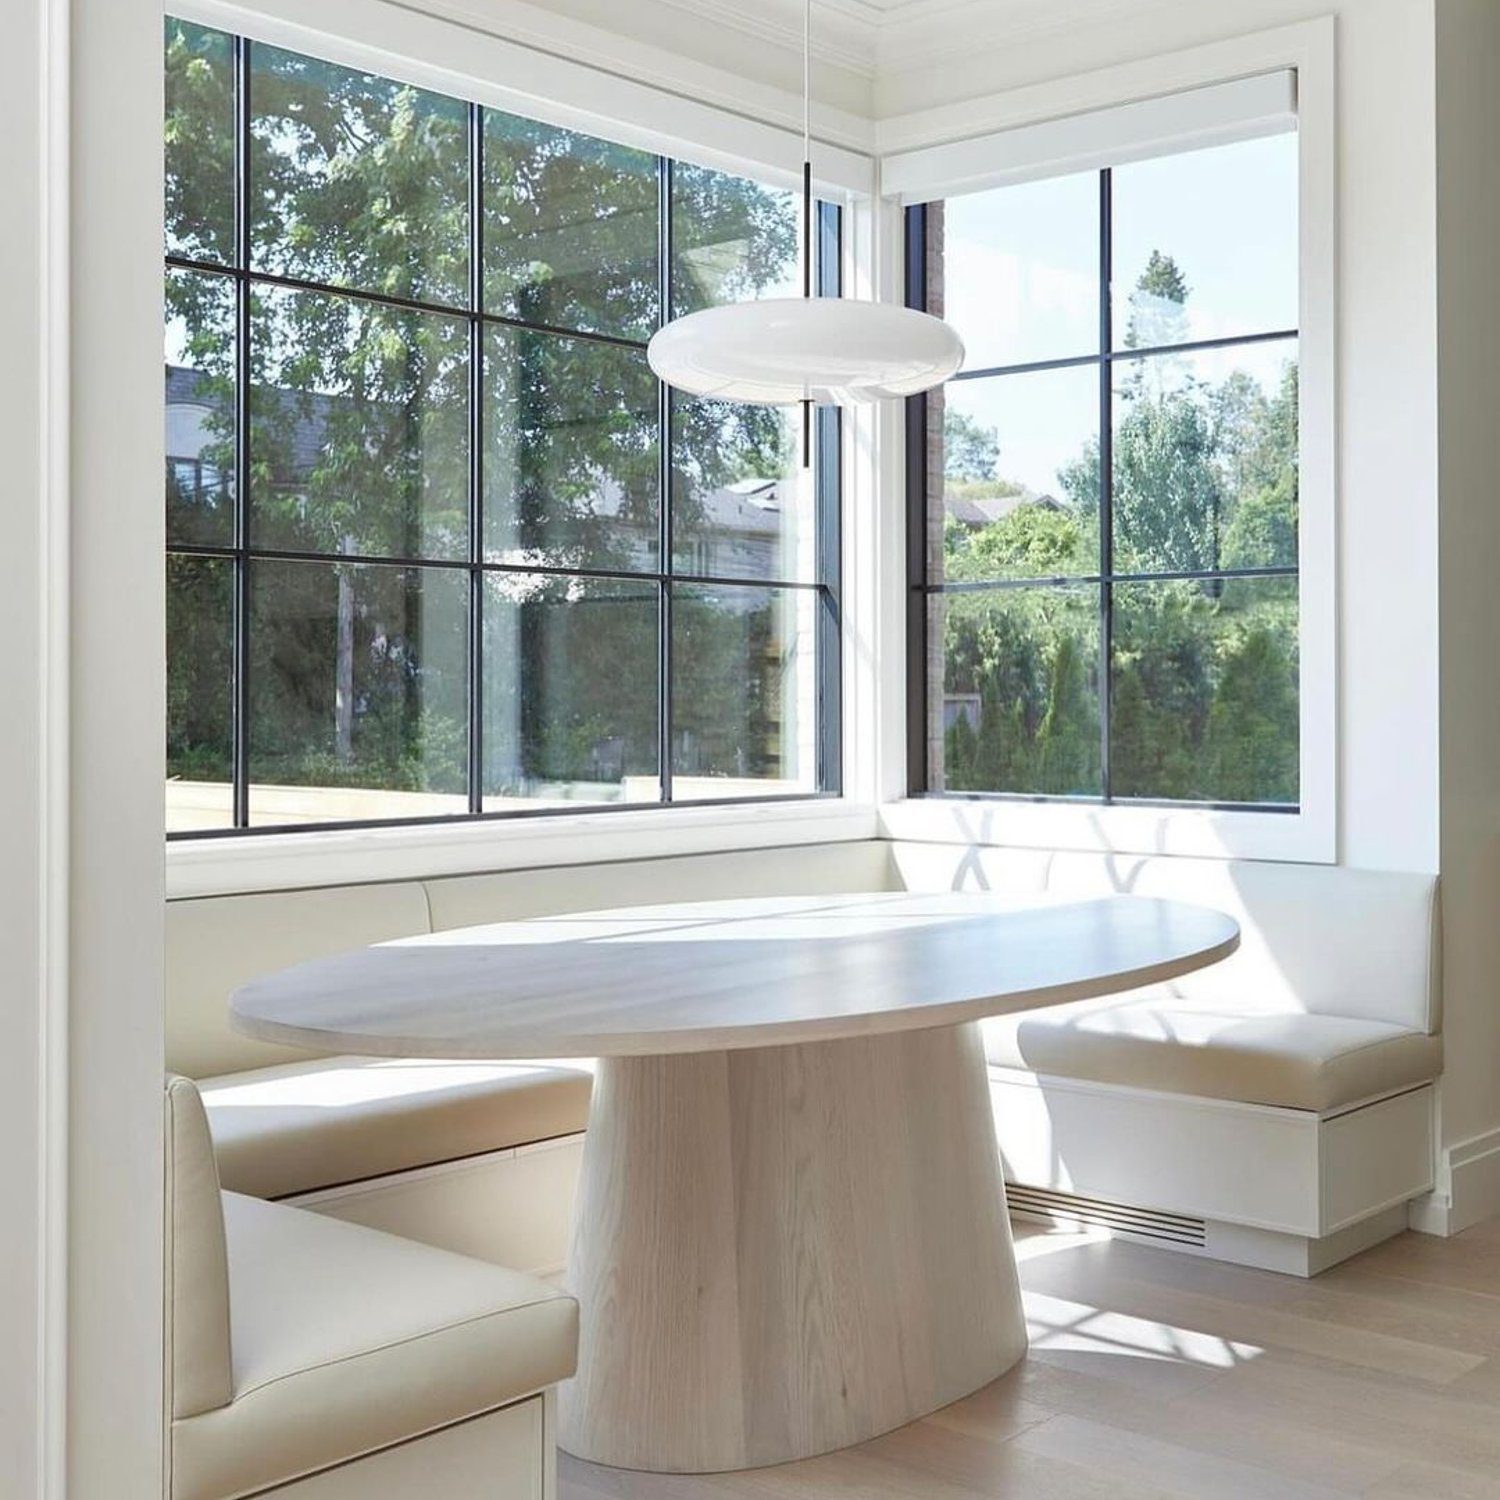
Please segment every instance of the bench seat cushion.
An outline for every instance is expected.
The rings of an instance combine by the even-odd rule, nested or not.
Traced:
[[[231,1404],[173,1423],[173,1500],[223,1500],[253,1493],[507,1404],[571,1376],[576,1363],[577,1303],[569,1296],[526,1275],[294,1208],[227,1193],[223,1195],[229,1268],[233,1395]]]
[[[1323,1112],[1430,1081],[1441,1071],[1441,1038],[1387,1022],[1285,1010],[1150,990],[1002,1017],[984,1023],[987,1056],[992,1064],[1040,1073],[1164,1092]]]
[[[344,1056],[270,1067],[200,1080],[224,1189],[272,1200],[575,1133],[586,1128],[592,1078],[584,1069],[531,1063],[376,1059]]]

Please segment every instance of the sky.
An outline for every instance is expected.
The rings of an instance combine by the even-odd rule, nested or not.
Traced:
[[[1154,248],[1173,257],[1188,282],[1188,339],[1200,340],[1295,328],[1297,321],[1297,137],[1287,134],[1133,163],[1114,170],[1114,338],[1122,343],[1129,315],[1128,297]],[[950,198],[945,205],[945,315],[965,340],[968,370],[1093,353],[1098,349],[1099,188],[1092,172]],[[1088,368],[954,382],[948,388],[948,403],[1000,432],[1000,473],[1040,493],[1058,494],[1057,470],[1076,457],[1097,428],[1097,374]],[[1241,368],[1271,388],[1296,347],[1291,341],[1199,355],[1185,363],[1196,379],[1217,382]]]

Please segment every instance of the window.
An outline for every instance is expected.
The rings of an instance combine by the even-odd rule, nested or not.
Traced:
[[[800,469],[797,413],[677,398],[650,375],[644,345],[663,318],[715,303],[776,294],[798,285],[798,196],[170,18],[166,25],[167,824],[171,834],[835,793],[839,783],[838,425],[835,413],[820,415],[812,473]],[[819,205],[820,290],[837,295],[839,210]]]
[[[1091,172],[995,188],[907,209],[909,301],[950,318],[967,344],[966,369],[943,389],[909,404],[911,791],[1294,810],[1299,806],[1298,137],[1282,133]]]

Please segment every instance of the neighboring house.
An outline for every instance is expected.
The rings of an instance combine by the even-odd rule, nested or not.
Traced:
[[[814,549],[811,518],[803,520],[794,499],[795,480],[771,476],[747,478],[679,502],[675,571],[697,576],[757,580],[812,576],[811,563],[795,556],[798,549]],[[214,427],[215,404],[206,394],[207,379],[201,371],[168,365],[165,370],[167,468],[176,486],[176,505],[216,505],[224,495],[228,478],[203,457],[224,435]],[[305,403],[287,393],[288,458],[273,477],[273,487],[284,495],[302,490],[323,453],[325,420],[337,397],[315,396]],[[588,514],[604,522],[603,534],[627,568],[655,571],[656,527],[623,516],[623,492],[615,481],[602,475],[596,491],[586,503]],[[733,608],[759,608],[762,601],[748,594],[734,596]]]

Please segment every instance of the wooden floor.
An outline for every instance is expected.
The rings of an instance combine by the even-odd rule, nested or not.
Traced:
[[[1208,1500],[1310,1500],[1360,1496],[1380,1500],[1500,1500],[1500,1221],[1449,1240],[1406,1234],[1308,1282],[1157,1250],[1017,1225],[1018,1248],[1032,1338],[1032,1351],[1017,1371],[963,1402],[858,1448],[779,1468],[696,1479],[633,1474],[561,1459],[560,1500],[992,1500],[1136,1500],[1166,1496]]]

